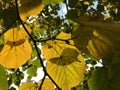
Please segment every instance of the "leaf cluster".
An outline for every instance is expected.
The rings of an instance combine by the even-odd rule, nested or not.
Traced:
[[[0,0],[0,73],[0,90],[14,90],[16,89],[10,85],[15,84],[19,90],[62,90],[60,89],[69,90],[119,90],[120,81],[119,77],[120,73],[120,59],[120,25],[119,23],[120,19],[120,0]],[[37,76],[37,72],[38,68],[42,68],[44,74],[42,79],[38,82],[32,81],[32,77]],[[66,9],[66,14],[60,15],[59,11],[63,10],[63,8]],[[21,82],[26,75],[23,73],[27,72],[27,81],[23,83]],[[102,66],[99,65],[102,64]]]

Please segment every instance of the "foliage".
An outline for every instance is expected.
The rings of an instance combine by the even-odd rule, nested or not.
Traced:
[[[69,90],[119,90],[120,82],[120,47],[120,23],[119,25],[120,17],[120,0],[0,0],[0,73],[0,90],[17,90],[11,85],[14,84],[17,86],[19,90],[62,90],[60,89]],[[44,74],[42,79],[38,82],[32,81],[32,77],[37,76],[37,72],[38,68],[42,68]],[[28,73],[27,81],[22,84],[22,79],[25,77],[24,72]],[[102,67],[95,65],[102,63]],[[65,15],[64,13],[63,9],[66,9]]]

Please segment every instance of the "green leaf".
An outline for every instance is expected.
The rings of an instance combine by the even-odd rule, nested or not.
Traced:
[[[14,24],[17,18],[17,14],[16,9],[15,7],[10,7],[12,8],[5,9],[3,12],[3,16],[4,26],[7,27],[11,25],[13,25],[13,22]]]
[[[37,66],[35,67],[40,67],[41,65],[40,66],[40,61],[41,60],[37,59],[32,61],[32,65]]]
[[[49,4],[57,4],[64,1],[65,0],[42,0],[42,3],[46,5]]]
[[[110,88],[110,86],[108,78],[108,74],[107,69],[103,68],[97,68],[97,69],[93,71],[91,75],[89,80],[88,81],[88,85],[90,90],[114,90]]]
[[[0,64],[0,90],[8,90],[8,86],[7,79],[6,72],[2,66]]]
[[[33,66],[29,68],[28,67],[27,73],[28,73],[30,77],[35,76],[37,76],[37,67]]]

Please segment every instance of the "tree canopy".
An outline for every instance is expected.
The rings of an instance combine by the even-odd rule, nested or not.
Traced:
[[[18,90],[119,90],[120,82],[120,29],[120,0],[0,0],[0,90],[17,90],[13,85],[17,86]],[[36,77],[37,75],[38,68],[41,68],[44,73],[43,77],[37,82],[32,79],[32,77]],[[27,81],[22,83],[22,81],[26,76],[25,71],[27,74]]]

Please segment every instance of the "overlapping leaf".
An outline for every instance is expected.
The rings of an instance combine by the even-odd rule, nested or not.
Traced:
[[[67,34],[63,32],[62,32],[57,36],[57,40],[58,39],[60,40],[50,41],[42,47],[42,49],[45,59],[48,60],[52,58],[60,57],[61,53],[62,53],[63,49],[68,48],[68,47],[76,49],[74,46],[70,45],[68,45],[71,44],[73,44],[73,41],[69,39],[71,39],[71,35],[69,34]],[[64,41],[64,40],[68,40],[68,42],[70,43],[68,44]]]
[[[16,42],[12,43],[14,42],[9,42],[5,44],[0,54],[0,64],[1,64],[6,67],[9,68],[17,68],[22,65],[29,59],[30,59],[31,53],[32,52],[31,47],[27,39],[26,41],[25,41],[21,43],[21,41],[19,42],[20,41]]]
[[[22,65],[29,59],[30,59],[32,51],[30,43],[28,41],[28,36],[26,32],[25,32],[23,28],[13,28],[11,29],[5,33],[4,37],[5,43],[3,48],[0,54],[0,64],[1,64],[6,67],[9,68],[17,68]]]
[[[28,34],[26,32],[22,26],[18,27],[15,27],[10,29],[4,34],[4,38],[5,42],[8,41],[15,42],[22,39],[26,39],[25,40],[29,38]],[[28,32],[31,33],[31,30],[27,27]]]
[[[78,85],[83,78],[86,66],[85,67],[85,62],[81,54],[79,54],[78,50],[73,46],[66,43],[64,40],[70,39],[70,35],[69,33],[67,37],[65,36],[68,34],[63,33],[63,32],[59,34],[57,38],[59,40],[52,41],[47,43],[49,44],[46,45],[42,47],[44,48],[42,48],[45,59],[49,60],[48,61],[47,64],[47,70],[50,75],[61,88],[64,88],[64,90],[70,90],[71,87]]]
[[[19,8],[20,16],[23,21],[26,21],[27,17],[32,15],[33,16],[40,13],[40,10],[41,12],[44,6],[41,2],[40,0],[30,0],[28,1],[24,0],[20,0],[21,4],[21,6]]]
[[[74,49],[66,48],[68,49],[66,49],[62,52],[61,57],[50,59],[52,60],[48,61],[47,66],[47,70],[51,76],[55,81],[61,88],[64,88],[64,90],[71,90],[71,87],[77,86],[80,83],[84,76],[85,68],[86,68],[85,66],[85,62],[82,56]]]
[[[79,50],[85,53],[90,54],[96,58],[100,59],[101,58],[106,59],[110,58],[116,53],[120,50],[120,46],[119,48],[120,42],[120,31],[119,33],[120,24],[105,23],[101,22],[89,22],[91,23],[86,22],[82,22],[82,23],[75,32],[73,37],[77,38],[75,39],[74,40],[75,44]]]

